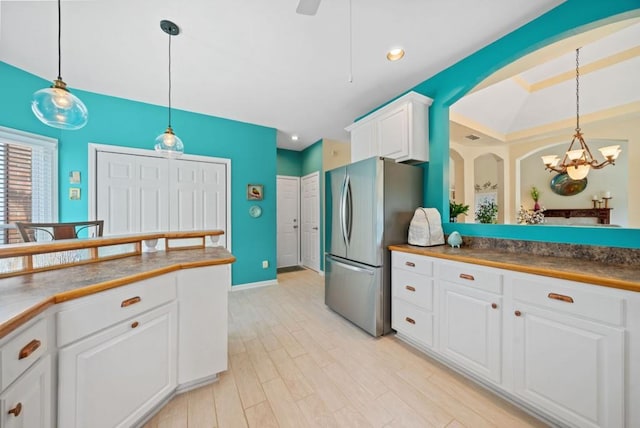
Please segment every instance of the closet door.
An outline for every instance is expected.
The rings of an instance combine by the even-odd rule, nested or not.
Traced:
[[[225,231],[225,235],[220,237],[219,245],[227,246],[224,241],[226,234],[226,185],[227,173],[225,164],[180,159],[171,161],[169,171],[169,230],[178,231],[220,229]]]
[[[104,235],[111,235],[144,232],[164,231],[168,229],[169,223],[168,172],[170,163],[165,159],[120,153],[97,151],[96,207],[97,219],[104,219]]]

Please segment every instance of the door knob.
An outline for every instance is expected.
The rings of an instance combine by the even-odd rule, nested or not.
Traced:
[[[294,230],[295,229],[299,227],[296,225],[293,226]]]
[[[318,230],[318,227],[314,227],[311,229],[315,230]]]

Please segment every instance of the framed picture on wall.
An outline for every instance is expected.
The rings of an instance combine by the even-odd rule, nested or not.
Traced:
[[[248,184],[247,187],[247,199],[250,200],[263,200],[263,185],[255,184]]]

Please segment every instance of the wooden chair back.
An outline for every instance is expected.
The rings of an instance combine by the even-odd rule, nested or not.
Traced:
[[[15,224],[24,242],[37,242],[37,233],[44,234],[52,239],[44,239],[44,241],[66,239],[74,239],[78,238],[79,233],[84,230],[93,229],[92,237],[101,237],[103,233],[104,220],[96,220],[94,221],[60,223],[36,223],[16,222]]]

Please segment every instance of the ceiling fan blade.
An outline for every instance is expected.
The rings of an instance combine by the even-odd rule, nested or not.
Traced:
[[[296,9],[296,13],[300,14],[312,16],[316,14],[321,0],[299,0],[299,3]]]

